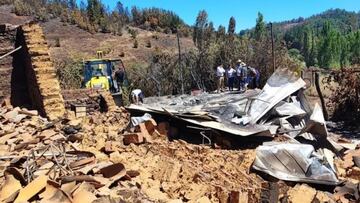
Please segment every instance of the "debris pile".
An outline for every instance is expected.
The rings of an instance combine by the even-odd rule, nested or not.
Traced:
[[[131,105],[128,110],[135,113],[149,113],[185,123],[184,125],[207,129],[222,137],[226,135],[245,137],[251,136],[276,138],[271,142],[265,142],[256,149],[256,158],[251,168],[260,174],[267,174],[278,180],[323,185],[333,187],[337,186],[335,190],[328,191],[336,194],[325,196],[333,200],[346,199],[350,201],[358,201],[359,184],[358,167],[351,163],[359,160],[355,155],[359,150],[357,144],[344,142],[335,139],[329,135],[321,107],[317,104],[312,109],[305,96],[305,82],[293,73],[286,70],[278,69],[269,79],[261,91],[257,90],[249,91],[244,94],[239,95],[231,93],[213,94],[204,93],[196,96],[183,95],[179,96],[146,99],[144,105]],[[323,194],[303,183],[293,188],[289,187],[283,191],[282,197],[293,198],[292,202],[296,202],[297,196],[304,190],[313,190],[311,201],[317,198],[325,198]],[[346,153],[346,161],[341,161],[342,153]],[[345,179],[347,184],[342,184]],[[315,197],[318,193],[321,197]],[[356,151],[346,151],[351,149]],[[277,195],[276,199],[281,198]]]
[[[245,150],[241,151],[223,150],[212,149],[208,146],[192,145],[180,140],[172,142],[154,142],[150,144],[136,145],[132,144],[118,153],[116,151],[112,158],[116,159],[135,170],[141,173],[136,179],[142,185],[142,191],[153,201],[159,200],[165,202],[176,199],[180,202],[185,201],[196,202],[202,199],[208,199],[208,202],[237,202],[233,198],[237,197],[250,202],[258,202],[265,182],[260,177],[253,173],[249,175],[250,166],[255,158],[255,154],[254,150]]]
[[[70,142],[69,135],[65,133],[66,126],[75,125],[77,120],[68,121],[66,125],[61,124],[67,120],[56,122],[50,122],[46,119],[39,116],[37,112],[19,108],[3,107],[0,112],[0,147],[1,181],[0,198],[2,202],[20,202],[42,200],[39,202],[91,202],[96,201],[105,202],[109,202],[111,197],[114,201],[126,200],[131,202],[147,200],[136,185],[131,183],[131,179],[139,175],[137,171],[128,170],[126,166],[118,162],[111,162],[109,158],[102,160],[90,151],[85,150],[81,150],[80,142]],[[103,125],[114,123],[122,124],[126,119],[126,115],[120,119],[121,122],[115,121],[115,117],[107,120],[101,120],[102,116],[98,116],[100,120],[91,122],[104,122]],[[115,115],[122,115],[119,112]],[[104,156],[108,157],[105,153]]]
[[[90,89],[77,89],[73,90],[62,90],[61,93],[65,99],[65,108],[76,112],[75,107],[79,106],[87,108],[86,109],[86,114],[93,114],[100,111],[103,112],[107,111],[110,109],[114,109],[116,105],[112,96],[109,91],[105,91]]]
[[[216,103],[206,106],[212,114],[202,111],[181,113],[165,109],[164,115],[202,126],[210,126],[221,129],[217,135],[240,133],[241,137],[256,135],[260,140],[265,136],[278,135],[270,142],[264,142],[255,149],[230,150],[216,149],[216,144],[204,145],[190,144],[182,140],[168,141],[172,126],[167,122],[156,122],[150,113],[139,117],[132,117],[123,107],[115,107],[110,104],[107,112],[95,112],[82,118],[77,118],[74,113],[69,111],[64,118],[50,121],[38,115],[37,111],[18,107],[14,108],[4,103],[0,109],[0,201],[7,202],[158,202],[279,202],[359,202],[360,158],[359,146],[342,138],[334,139],[329,135],[319,105],[309,111],[304,106],[301,91],[288,91],[289,95],[285,98],[268,94],[266,90],[248,92],[243,96],[233,96],[248,109],[246,115],[240,112],[237,105],[227,104],[220,95],[217,99],[224,102],[220,108]],[[272,101],[263,106],[258,104],[259,95],[266,95]],[[245,105],[246,95],[253,97],[251,105]],[[253,106],[261,106],[267,113],[256,112]],[[200,103],[194,100],[189,101],[189,109]],[[146,107],[138,106],[138,110],[147,111]],[[234,118],[240,122],[232,122]],[[297,119],[298,125],[293,125]],[[286,80],[283,85],[287,86]]]
[[[84,120],[75,119],[66,119],[50,122],[38,115],[37,111],[10,107],[2,107],[0,114],[0,146],[1,181],[0,197],[1,201],[10,202],[36,201],[45,202],[91,202],[95,201],[104,202],[124,200],[128,202],[143,201],[169,201],[174,199],[195,201],[199,200],[219,201],[220,199],[243,198],[253,200],[258,200],[261,187],[262,179],[254,174],[247,174],[255,157],[254,151],[225,151],[212,149],[206,146],[192,145],[179,140],[171,143],[166,141],[167,123],[157,124],[152,118],[135,126],[129,124],[129,116],[123,108],[118,108],[106,113],[97,113]],[[137,134],[142,142],[125,141],[128,134]]]

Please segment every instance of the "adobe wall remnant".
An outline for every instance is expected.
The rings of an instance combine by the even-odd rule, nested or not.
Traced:
[[[48,45],[46,41],[41,27],[35,23],[31,23],[24,25],[15,27],[10,25],[3,25],[0,31],[0,56],[20,46],[23,47],[11,55],[0,60],[0,101],[10,96],[11,105],[25,107],[38,110],[41,115],[53,119],[59,118],[63,116],[65,112],[65,107],[59,82],[56,75],[56,71],[50,58]]]

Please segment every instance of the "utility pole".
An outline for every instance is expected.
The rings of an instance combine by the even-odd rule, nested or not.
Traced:
[[[270,23],[271,35],[272,50],[272,54],[273,66],[273,72],[275,72],[276,67],[275,60],[275,56],[274,43],[273,28],[273,23]]]
[[[177,34],[178,50],[178,62],[179,60],[178,64],[180,69],[180,73],[181,87],[181,94],[184,94],[184,87],[183,72],[183,66],[181,64],[182,60],[181,62],[181,51],[180,44],[179,33],[179,29],[177,29]]]

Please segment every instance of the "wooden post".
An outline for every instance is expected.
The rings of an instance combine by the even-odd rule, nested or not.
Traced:
[[[271,31],[271,37],[272,49],[272,53],[273,67],[273,71],[274,73],[276,68],[275,57],[274,42],[273,29],[273,25],[274,24],[270,23]]]
[[[325,121],[326,119],[326,122],[329,118],[327,110],[326,111],[325,101],[321,91],[319,80],[319,73],[317,72],[315,72],[315,85],[318,95],[320,99],[323,113]]]
[[[179,33],[179,29],[177,29],[177,35],[178,51],[178,57],[179,63],[180,73],[181,89],[181,94],[184,94],[184,87],[183,72],[183,68],[181,64],[182,60],[181,62],[181,49],[180,44]]]

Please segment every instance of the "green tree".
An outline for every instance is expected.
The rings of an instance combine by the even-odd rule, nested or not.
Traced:
[[[316,48],[315,48],[316,46],[314,37],[313,32],[310,28],[311,27],[306,26],[304,29],[303,34],[303,39],[302,53],[304,57],[305,62],[308,67],[316,65],[315,64],[316,60],[315,61],[316,55],[316,51],[315,53]]]
[[[236,21],[234,17],[232,17],[229,19],[228,32],[230,34],[234,34],[235,32],[236,25]]]
[[[349,63],[350,55],[350,48],[349,44],[350,44],[347,37],[343,36],[339,36],[339,40],[340,52],[340,66],[342,67],[346,67],[348,66],[350,62]]]
[[[224,26],[220,25],[218,28],[216,35],[217,40],[223,40],[226,34],[226,30]]]
[[[360,64],[360,30],[357,30],[359,31],[350,34],[349,39],[349,43],[350,55],[351,63],[354,64]]]
[[[87,14],[91,23],[94,25],[99,25],[102,19],[103,17],[104,19],[105,10],[103,5],[100,0],[88,0],[87,3]]]
[[[208,26],[208,15],[206,11],[204,10],[200,10],[202,11],[199,11],[193,30],[193,41],[200,52],[203,50],[203,46],[205,41],[206,41],[205,36],[205,31]]]
[[[133,21],[135,25],[140,25],[142,21],[142,15],[140,10],[135,6],[131,8],[132,21]]]
[[[80,3],[80,9],[81,13],[85,14],[87,7],[85,2],[83,1],[85,0],[81,0]]]
[[[323,68],[335,68],[340,67],[340,57],[341,51],[340,38],[340,34],[333,29],[330,22],[328,21],[324,23],[321,33],[321,40],[319,44],[318,56],[319,66]]]
[[[72,10],[75,10],[77,7],[76,0],[68,0],[68,4],[67,2],[69,8]]]
[[[258,11],[258,16],[256,20],[256,24],[254,32],[254,36],[255,40],[259,41],[264,39],[264,38],[266,35],[266,28],[263,15],[259,12]]]

